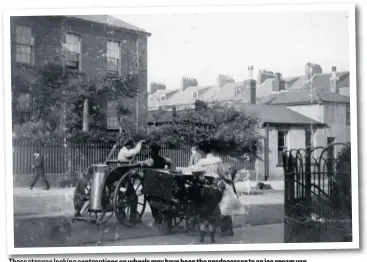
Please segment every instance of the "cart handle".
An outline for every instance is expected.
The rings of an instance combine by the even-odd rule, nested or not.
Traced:
[[[121,164],[122,167],[127,167],[132,168],[141,167],[141,164],[139,163],[128,164],[125,162],[124,162],[117,160],[108,160],[104,163],[109,164],[115,164],[113,163]]]

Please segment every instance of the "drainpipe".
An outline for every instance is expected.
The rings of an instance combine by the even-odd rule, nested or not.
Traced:
[[[266,182],[269,176],[269,124],[267,123],[266,127],[266,131],[265,148],[265,170],[264,179]]]

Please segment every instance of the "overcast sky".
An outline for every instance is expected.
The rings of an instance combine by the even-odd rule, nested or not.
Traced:
[[[148,41],[148,82],[157,81],[166,84],[168,89],[175,89],[180,87],[180,79],[184,76],[196,78],[200,85],[208,85],[216,83],[217,74],[225,74],[233,76],[236,81],[241,81],[248,77],[247,69],[249,65],[253,65],[256,73],[258,68],[281,73],[285,76],[303,75],[305,63],[311,62],[320,64],[325,72],[331,71],[331,66],[337,66],[338,71],[349,70],[349,41],[347,12],[317,12],[298,12],[211,14],[120,15],[116,17],[144,29],[152,34]]]

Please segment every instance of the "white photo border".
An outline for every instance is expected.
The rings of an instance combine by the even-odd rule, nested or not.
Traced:
[[[5,125],[4,129],[5,137],[5,152],[12,152],[12,141],[11,94],[11,72],[10,31],[10,16],[56,15],[85,15],[90,14],[94,15],[103,14],[160,14],[207,13],[225,13],[280,12],[307,12],[330,11],[347,11],[349,15],[349,50],[351,114],[352,174],[352,214],[353,242],[341,243],[289,243],[267,244],[231,244],[209,245],[176,245],[140,246],[88,247],[63,247],[41,248],[14,248],[14,224],[13,185],[12,154],[5,154],[5,167],[6,175],[5,179],[6,203],[7,243],[8,255],[53,254],[85,254],[140,253],[176,252],[223,251],[288,250],[321,250],[344,249],[359,249],[359,225],[358,160],[357,117],[356,44],[355,4],[309,4],[307,5],[280,5],[206,6],[158,7],[142,7],[110,8],[36,9],[4,10],[4,58],[3,62],[5,94],[4,100],[5,108]]]

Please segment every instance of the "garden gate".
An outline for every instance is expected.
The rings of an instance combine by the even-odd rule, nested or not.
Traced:
[[[352,224],[351,220],[352,216],[351,193],[351,153],[349,144],[335,143],[325,147],[307,148],[303,149],[293,150],[283,152],[283,162],[285,177],[284,240],[285,243],[318,242],[347,242],[352,241]]]

